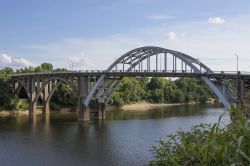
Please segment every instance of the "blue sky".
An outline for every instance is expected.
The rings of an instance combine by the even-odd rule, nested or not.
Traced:
[[[159,46],[184,52],[201,59],[214,70],[234,70],[235,56],[233,55],[235,52],[240,55],[241,61],[241,70],[250,70],[250,1],[220,0],[177,0],[173,1],[163,0],[69,0],[0,0],[0,67],[8,66],[17,67],[40,64],[42,62],[48,62],[52,63],[57,67],[68,67],[71,61],[77,63],[78,69],[105,69],[118,57],[129,50],[140,46],[151,45]],[[222,61],[225,65],[221,66]]]

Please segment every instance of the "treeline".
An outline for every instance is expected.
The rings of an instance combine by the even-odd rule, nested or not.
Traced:
[[[208,86],[198,79],[188,78],[181,78],[174,80],[163,78],[131,78],[125,77],[121,82],[119,87],[113,95],[110,102],[111,104],[120,106],[126,104],[142,101],[153,103],[179,103],[198,102],[205,103],[210,98],[214,98],[213,94],[208,87]]]
[[[10,87],[11,83],[10,76],[13,72],[13,69],[9,68],[5,68],[1,70],[0,71],[0,110],[6,110],[15,109],[16,99],[15,99]]]
[[[114,105],[119,106],[126,104],[144,101],[152,103],[185,103],[194,101],[195,102],[200,102],[204,103],[210,98],[214,97],[212,93],[208,87],[204,83],[197,79],[186,78],[182,78],[174,80],[163,78],[140,78],[126,77],[122,79],[122,80],[118,88],[111,98],[110,104]],[[9,68],[5,68],[0,71],[0,110],[7,109],[26,109],[28,105],[27,101],[16,98],[12,92],[11,89],[10,75],[14,73],[13,69]],[[75,107],[77,102],[76,96],[69,85],[61,84],[54,93],[51,99],[50,104],[52,110],[58,110],[64,107]],[[54,69],[52,64],[48,63],[43,63],[39,66],[35,67],[28,67],[19,69],[14,72],[17,73],[30,73],[41,72],[64,71],[68,70],[63,68]],[[26,99],[27,95],[23,88],[20,93],[20,98]]]

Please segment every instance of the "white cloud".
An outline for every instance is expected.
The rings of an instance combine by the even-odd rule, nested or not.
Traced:
[[[8,65],[12,63],[12,58],[6,54],[2,53],[0,53],[0,64],[3,65]]]
[[[87,57],[81,57],[73,56],[69,56],[68,59],[70,60],[71,64],[70,63],[70,68],[74,68],[75,70],[75,68],[80,69],[87,69],[93,66],[92,65],[92,64]]]
[[[32,66],[32,63],[31,62],[24,58],[17,58],[13,60],[13,65],[17,67],[25,67]]]
[[[225,20],[220,17],[211,17],[208,19],[208,23],[213,24],[224,24],[225,22]]]
[[[166,39],[176,39],[176,33],[172,31],[169,32],[164,35],[168,38]]]
[[[153,20],[165,20],[172,19],[175,17],[163,15],[152,15],[154,16],[149,16],[148,19]]]
[[[0,67],[23,67],[32,66],[32,63],[26,59],[24,58],[13,58],[10,56],[4,53],[0,53]]]

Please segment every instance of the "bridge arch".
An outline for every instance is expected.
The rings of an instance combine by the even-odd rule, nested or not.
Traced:
[[[37,85],[36,88],[36,94],[35,99],[34,99],[32,104],[36,107],[39,97],[41,96],[43,103],[42,103],[45,108],[45,111],[49,112],[49,103],[51,98],[56,90],[61,84],[65,84],[70,86],[75,94],[77,94],[77,87],[73,84],[77,81],[73,78],[70,78],[70,80],[66,79],[68,78],[56,77],[52,77],[48,79],[44,79],[42,82],[42,85],[40,86]]]
[[[28,88],[23,80],[18,79],[14,79],[13,81],[14,83],[13,87],[14,85],[13,90],[14,92],[18,97],[20,93],[22,88],[23,88],[27,96],[28,101],[30,101],[30,95],[28,89]],[[14,84],[17,83],[17,85]]]
[[[151,72],[153,68],[153,72],[175,72],[180,71],[185,72],[204,73],[214,73],[211,69],[198,60],[186,54],[172,50],[159,47],[149,46],[147,47],[142,47],[134,49],[126,53],[120,57],[112,64],[108,67],[107,72],[117,71],[126,72],[133,72],[133,70],[138,72],[146,72],[144,71]],[[90,100],[95,99],[103,98],[104,105],[107,104],[111,96],[119,85],[121,78],[117,79],[109,80],[106,75],[102,75],[97,81],[83,102],[86,107],[89,105]],[[200,78],[205,82],[221,101],[226,108],[230,108],[230,103],[226,98],[214,84],[209,78],[204,76],[205,77]],[[155,57],[155,62],[154,59],[152,64],[152,58]],[[106,81],[109,81],[108,85]],[[106,83],[108,86],[104,86]],[[163,63],[161,61],[163,58]],[[146,62],[146,69],[145,67]]]
[[[51,98],[56,90],[61,84],[65,84],[70,86],[72,89],[74,94],[78,94],[77,84],[78,82],[76,77],[59,77],[57,76],[49,77],[43,76],[34,78],[27,75],[23,77],[17,77],[13,79],[13,86],[14,93],[18,95],[19,91],[20,92],[21,88],[24,88],[25,92],[27,95],[30,107],[30,112],[35,112],[39,98],[41,97],[43,109],[47,112],[49,111],[49,103]]]
[[[77,94],[77,89],[73,84],[73,82],[71,82],[65,79],[66,78],[57,77],[54,77],[50,78],[44,81],[44,82],[40,88],[38,86],[37,90],[37,94],[35,100],[36,103],[39,97],[42,93],[46,86],[52,82],[53,81],[54,81],[54,85],[52,85],[51,92],[50,91],[48,98],[49,96],[51,97],[56,89],[57,89],[58,86],[63,83],[67,85],[71,86],[75,94],[76,92]]]

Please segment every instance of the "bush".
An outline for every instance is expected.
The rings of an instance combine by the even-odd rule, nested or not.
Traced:
[[[13,98],[11,100],[10,98],[10,103],[5,108],[8,110],[22,111],[30,109],[29,108],[29,104],[27,99],[23,99]]]
[[[250,121],[246,119],[241,115],[233,108],[231,113],[234,115],[234,123],[222,128],[220,126],[220,121],[212,125],[208,125],[202,124],[194,127],[188,132],[177,132],[177,134],[168,136],[166,141],[164,140],[159,141],[159,145],[153,146],[152,151],[154,156],[154,160],[150,162],[150,165],[202,165],[206,166],[215,165],[250,165]]]
[[[150,93],[149,97],[149,101],[153,103],[163,103],[164,101],[164,94],[163,90],[159,89],[154,89],[156,90],[152,90]]]
[[[27,100],[25,99],[19,99],[16,106],[16,110],[19,111],[28,110],[29,108],[29,104]]]
[[[54,111],[60,111],[61,107],[61,106],[55,103],[51,102],[50,103],[50,109]]]
[[[111,100],[111,104],[112,104],[119,107],[120,106],[124,105],[124,102],[120,96],[120,94],[116,92],[113,94],[113,96]]]

